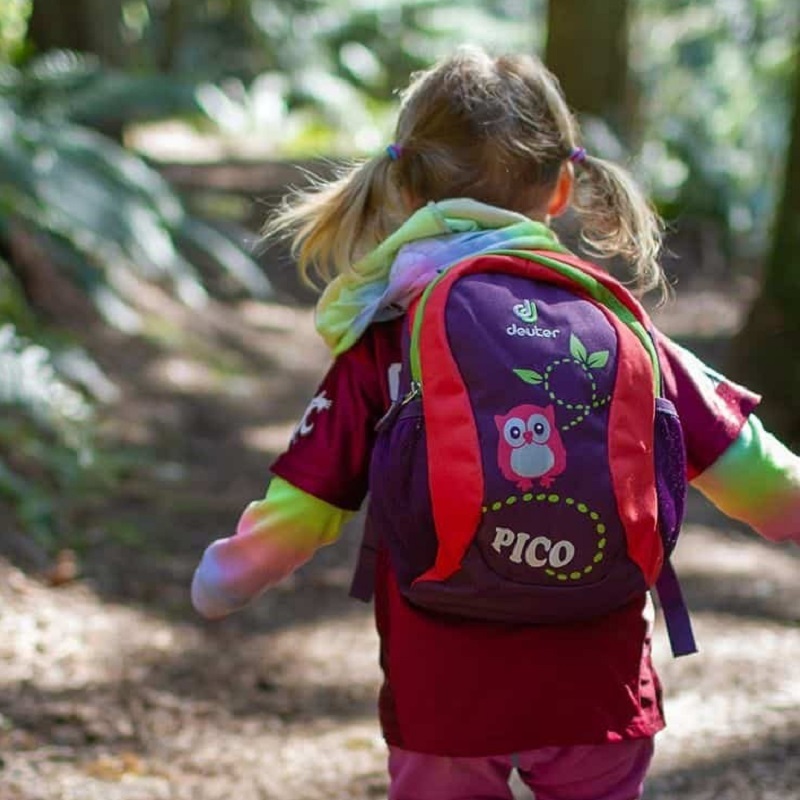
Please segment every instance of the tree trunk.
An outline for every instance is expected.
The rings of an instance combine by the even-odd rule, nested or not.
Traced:
[[[604,119],[623,142],[629,143],[633,130],[635,104],[628,66],[629,0],[550,0],[548,4],[548,32],[545,56],[546,63],[559,79],[569,104],[580,115],[590,115]]]
[[[127,61],[122,28],[121,10],[122,0],[34,0],[29,26],[29,35],[39,53],[56,48],[64,48],[97,55],[104,64],[123,67]]]
[[[754,304],[744,327],[734,343],[734,362],[732,368],[755,389],[764,393],[765,401],[760,414],[772,428],[788,442],[800,446],[800,306],[800,61],[796,69],[794,102],[784,188],[776,219],[771,251],[765,268],[760,295]]]
[[[151,26],[157,30],[155,53],[155,62],[160,72],[169,73],[177,68],[177,59],[186,31],[187,15],[187,7],[184,0],[170,0],[165,4],[161,4],[151,10]]]

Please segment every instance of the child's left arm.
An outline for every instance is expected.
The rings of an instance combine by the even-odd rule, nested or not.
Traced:
[[[344,523],[357,511],[367,493],[369,461],[375,434],[375,425],[390,404],[390,368],[399,358],[399,340],[395,325],[376,326],[349,350],[335,359],[297,427],[288,448],[271,466],[273,477],[264,498],[249,504],[240,517],[235,535],[214,541],[205,551],[192,582],[192,602],[198,612],[207,618],[219,618],[237,610],[310,559],[317,549],[336,540]]]
[[[336,507],[301,490],[279,477],[274,477],[264,499],[250,503],[241,515],[234,536],[216,540],[206,549],[192,581],[191,595],[194,608],[207,619],[220,618],[240,609],[268,588],[279,582],[308,560],[321,547],[336,541],[342,526],[354,513]]]

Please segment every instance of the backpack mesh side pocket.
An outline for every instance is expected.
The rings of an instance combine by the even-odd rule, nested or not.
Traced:
[[[684,512],[686,496],[686,455],[682,430],[675,406],[670,401],[663,398],[656,398],[654,449],[659,519],[659,526],[666,557],[673,551],[679,535]]]
[[[432,565],[436,556],[437,542],[428,486],[428,472],[425,428],[421,400],[416,400],[398,408],[398,412],[380,426],[372,457],[370,472],[370,522],[387,544],[400,585],[409,586],[416,577]]]

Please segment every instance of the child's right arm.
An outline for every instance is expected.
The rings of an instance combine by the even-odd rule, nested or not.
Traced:
[[[765,538],[775,541],[791,540],[800,545],[800,459],[764,428],[758,417],[750,414],[739,435],[715,462],[693,480],[692,484],[710,499],[725,514],[748,524]]]
[[[690,482],[728,516],[745,522],[761,535],[773,541],[793,541],[800,544],[800,459],[767,430],[753,412],[760,400],[758,396],[715,372],[692,353],[659,334],[657,340],[662,359],[663,374],[666,392],[675,402],[684,429]]]

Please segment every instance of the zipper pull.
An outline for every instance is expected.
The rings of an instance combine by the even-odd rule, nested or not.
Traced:
[[[386,412],[377,423],[375,427],[375,432],[380,432],[391,423],[405,406],[421,395],[421,385],[417,381],[412,381],[410,389],[404,397],[394,401]]]
[[[421,386],[420,382],[416,381],[412,381],[409,392],[405,396],[400,402],[400,406],[404,406],[411,402],[415,399],[421,396]]]

